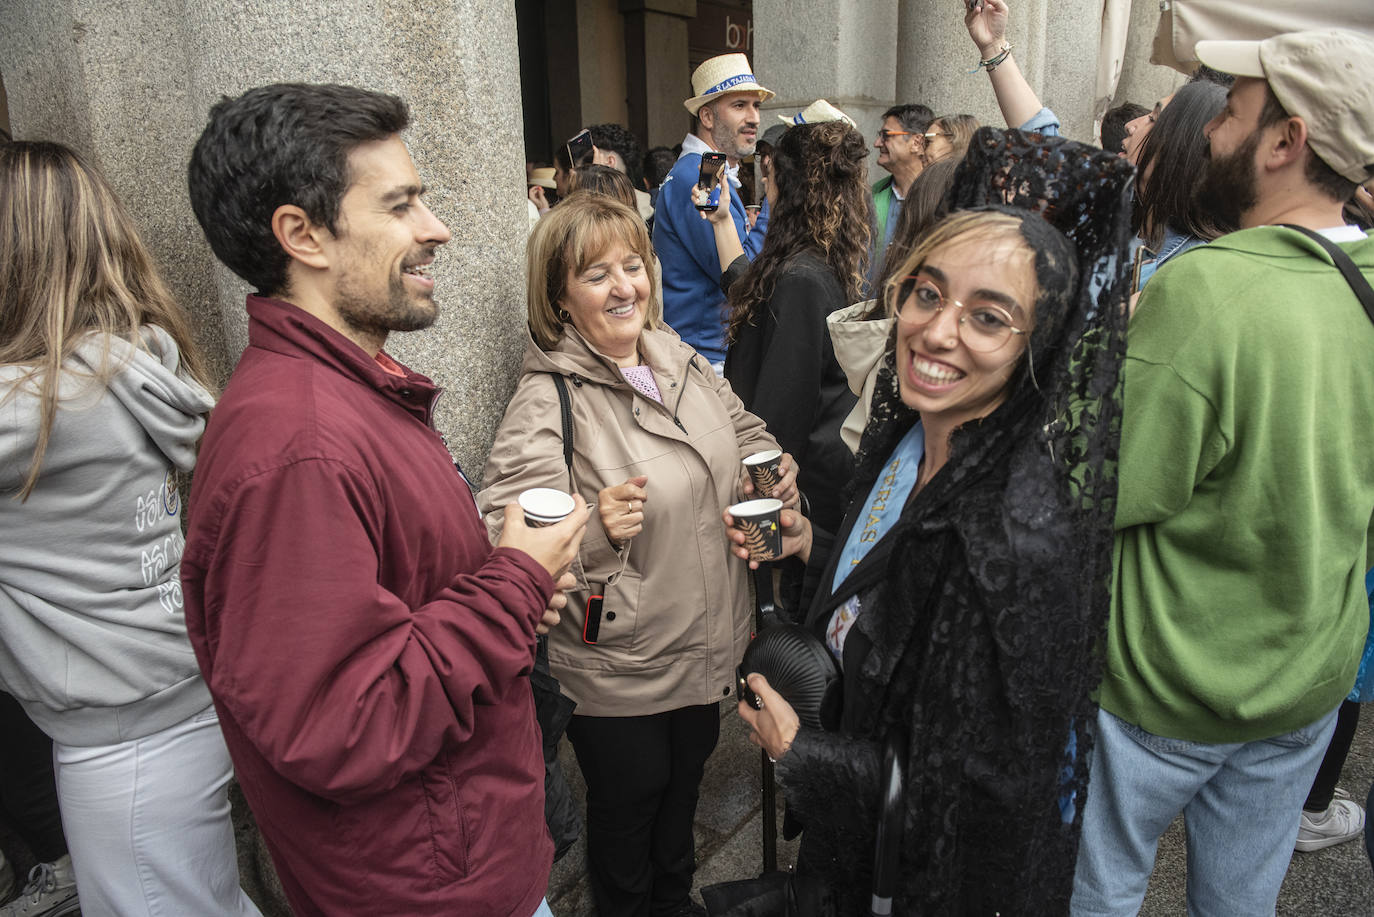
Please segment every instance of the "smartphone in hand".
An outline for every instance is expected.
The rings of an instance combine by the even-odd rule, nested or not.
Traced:
[[[707,192],[707,203],[695,205],[698,210],[712,212],[718,209],[721,192],[720,182],[725,179],[726,154],[717,152],[709,152],[702,155],[698,182],[696,186]]]
[[[591,160],[594,147],[589,130],[584,129],[568,141],[567,148],[571,168],[575,169]]]

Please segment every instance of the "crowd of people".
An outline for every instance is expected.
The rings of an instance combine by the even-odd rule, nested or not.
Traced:
[[[1336,783],[1374,674],[1369,665],[1374,471],[1362,431],[1374,430],[1374,77],[1374,39],[1339,29],[1197,43],[1198,72],[1166,99],[1109,112],[1099,146],[1067,140],[1015,61],[1005,0],[980,0],[964,18],[1006,128],[916,102],[893,105],[872,128],[881,180],[869,174],[865,126],[823,98],[761,131],[769,91],[739,53],[707,59],[692,76],[691,129],[678,148],[647,151],[619,124],[590,125],[528,176],[527,337],[515,387],[480,479],[457,465],[434,421],[435,383],[387,354],[389,334],[426,329],[439,313],[432,266],[448,238],[402,138],[411,112],[396,96],[340,85],[264,85],[215,104],[188,160],[190,205],[215,257],[247,283],[248,345],[222,390],[127,212],[98,169],[67,146],[35,139],[0,143],[0,694],[9,746],[0,756],[0,809],[40,862],[0,915],[258,914],[240,884],[227,789],[237,779],[295,914],[549,916],[548,872],[585,823],[588,884],[601,917],[696,916],[694,829],[704,770],[729,704],[773,763],[800,846],[786,911],[744,901],[728,914],[868,914],[885,779],[894,757],[902,766],[894,914],[1128,914],[1139,911],[1161,834],[1179,813],[1187,820],[1190,913],[1270,914],[1292,855],[1363,837],[1365,809]],[[780,620],[818,647],[837,683],[818,711],[804,711],[762,672],[736,670],[756,630],[755,605],[776,585]],[[764,559],[733,504],[775,498],[782,550]],[[585,808],[570,799],[555,756],[565,730],[586,786]],[[521,496],[541,487],[568,494],[570,512],[535,518]],[[742,459],[777,454],[776,480],[750,477]],[[717,188],[699,182],[703,162],[723,161]]]

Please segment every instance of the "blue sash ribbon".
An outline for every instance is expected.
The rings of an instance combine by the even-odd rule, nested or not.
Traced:
[[[850,571],[858,565],[876,543],[896,522],[917,479],[918,471],[924,452],[924,437],[922,425],[919,420],[897,445],[887,465],[873,485],[865,501],[863,514],[856,521],[848,536],[835,572],[832,590],[837,591]]]

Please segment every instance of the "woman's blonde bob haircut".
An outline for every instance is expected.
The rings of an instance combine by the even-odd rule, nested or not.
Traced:
[[[578,190],[560,202],[541,219],[529,238],[527,246],[528,323],[531,335],[541,350],[553,350],[563,336],[567,319],[559,304],[565,294],[569,279],[584,270],[614,243],[619,242],[638,255],[652,278],[654,254],[645,223],[635,211],[610,196]],[[662,307],[656,288],[652,282],[645,317],[644,328],[662,329]]]
[[[175,302],[125,208],[100,173],[69,148],[49,141],[0,144],[0,363],[25,367],[10,394],[26,384],[35,387],[40,401],[39,433],[27,477],[18,497],[25,500],[37,482],[58,407],[59,378],[62,365],[86,334],[94,332],[123,339],[146,350],[138,327],[155,324],[165,330],[177,344],[182,369],[209,391],[212,383],[184,310]],[[119,367],[108,360],[91,382],[104,384]]]

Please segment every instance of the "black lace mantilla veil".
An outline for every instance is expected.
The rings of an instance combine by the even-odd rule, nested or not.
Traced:
[[[845,682],[873,695],[867,722],[845,723],[851,734],[872,739],[905,728],[909,736],[907,817],[899,914],[1064,914],[1068,910],[1096,707],[1089,695],[1100,679],[1107,612],[1121,408],[1118,375],[1125,347],[1130,195],[1134,169],[1112,153],[1058,138],[985,128],[977,132],[950,191],[951,209],[991,208],[1035,211],[1068,238],[1077,253],[1077,270],[1044,221],[1024,219],[1021,231],[1033,248],[1040,295],[1029,346],[1033,366],[1014,377],[1010,397],[989,416],[954,431],[948,463],[915,498],[891,533],[894,543],[885,580],[865,597],[857,624],[875,647]],[[857,459],[855,492],[862,498],[917,415],[900,402],[890,345]],[[821,871],[869,875],[870,838],[855,819],[850,837],[841,829],[822,845],[834,854]],[[1046,321],[1049,297],[1067,298],[1058,321]],[[798,773],[800,793],[823,792]],[[854,764],[853,779],[866,783],[867,765]]]

